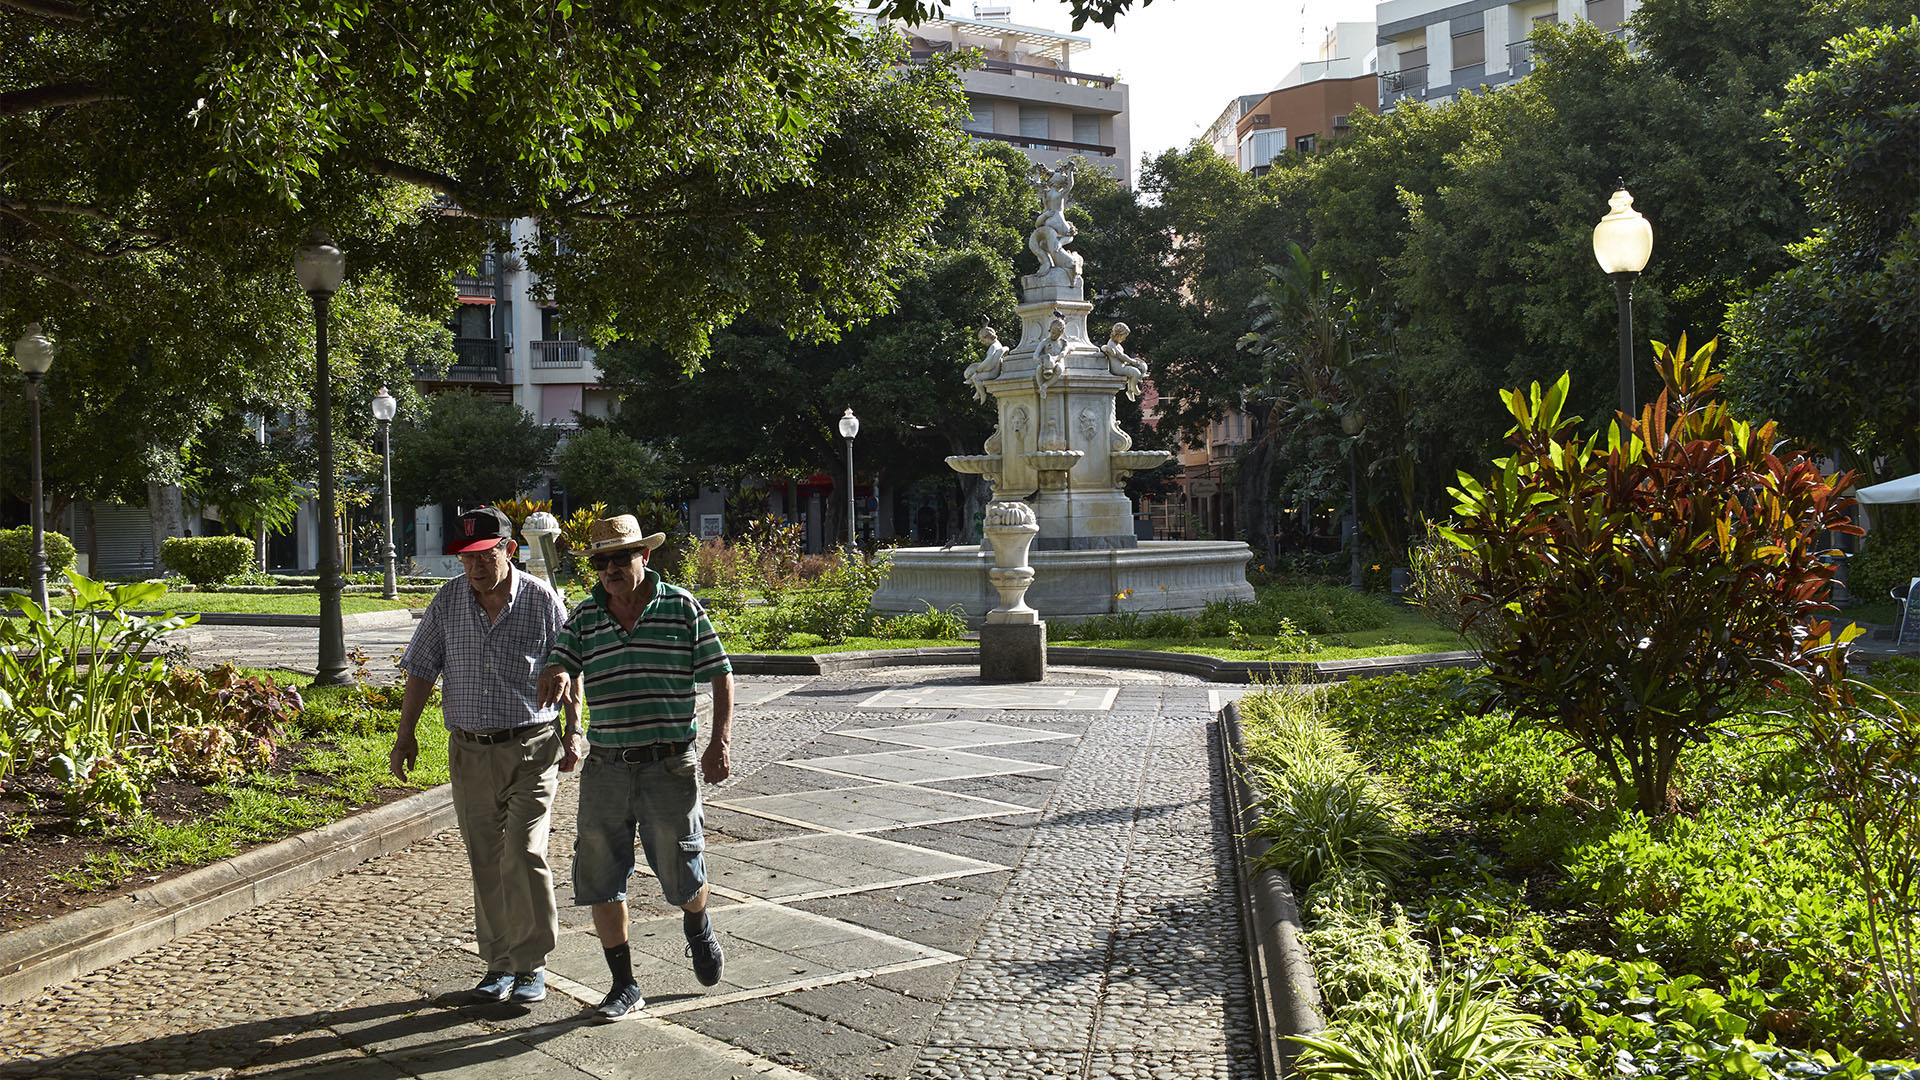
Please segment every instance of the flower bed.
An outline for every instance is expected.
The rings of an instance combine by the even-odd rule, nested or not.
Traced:
[[[1489,695],[1476,674],[1453,670],[1351,683],[1319,693],[1273,688],[1249,696],[1241,706],[1272,861],[1288,872],[1303,900],[1306,936],[1329,1012],[1330,1028],[1304,1048],[1300,1071],[1308,1075],[1661,1076],[1920,1076],[1909,1057],[1920,1043],[1896,999],[1914,974],[1890,944],[1915,940],[1914,911],[1882,902],[1875,925],[1843,831],[1847,816],[1824,809],[1835,761],[1801,736],[1797,719],[1766,716],[1767,700],[1681,759],[1671,812],[1651,821],[1564,736],[1481,710]],[[1896,662],[1875,674],[1882,686],[1920,692],[1920,664]],[[1910,856],[1920,837],[1881,834],[1883,867]]]

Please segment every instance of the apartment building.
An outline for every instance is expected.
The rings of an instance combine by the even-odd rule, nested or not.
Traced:
[[[1532,71],[1532,37],[1540,27],[1583,18],[1610,34],[1624,33],[1624,23],[1639,6],[1638,0],[1470,0],[1456,4],[1441,0],[1386,0],[1377,7],[1380,107],[1384,112],[1402,100],[1437,100],[1465,91],[1509,84]]]
[[[1129,87],[1110,76],[1076,70],[1074,56],[1092,45],[1087,38],[1011,23],[1010,9],[975,6],[975,18],[948,16],[898,28],[908,37],[911,56],[918,60],[966,50],[975,50],[981,60],[960,76],[971,110],[964,129],[974,138],[1008,143],[1021,149],[1032,161],[1048,165],[1078,155],[1131,187],[1131,152],[1128,119]]]
[[[1316,59],[1296,66],[1270,91],[1249,107],[1236,123],[1236,157],[1243,171],[1263,173],[1275,158],[1290,150],[1310,152],[1322,142],[1346,135],[1352,112],[1377,108],[1378,82],[1374,69],[1374,23],[1349,22],[1336,24],[1329,32]]]

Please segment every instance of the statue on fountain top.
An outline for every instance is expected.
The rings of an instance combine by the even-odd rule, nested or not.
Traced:
[[[1039,262],[1037,277],[1058,279],[1063,284],[1073,285],[1079,283],[1083,261],[1081,255],[1067,250],[1066,246],[1078,233],[1065,214],[1075,182],[1074,172],[1065,161],[1050,167],[1037,163],[1032,168],[1030,178],[1043,204],[1027,244]]]

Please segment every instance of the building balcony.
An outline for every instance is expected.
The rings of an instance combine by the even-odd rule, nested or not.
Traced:
[[[535,370],[580,369],[587,364],[582,354],[583,344],[576,340],[546,340],[530,342],[531,357],[530,366]]]
[[[976,138],[1007,143],[1023,149],[1059,151],[1066,154],[1079,153],[1113,158],[1118,152],[1115,146],[1077,142],[1032,136],[1012,135],[996,132],[965,129],[966,134]]]
[[[1015,61],[988,57],[980,61],[973,69],[1002,74],[1008,74],[1049,81],[1107,89],[1117,81],[1115,77],[1076,72],[1062,68],[1021,63]],[[951,45],[937,45],[911,50],[910,59],[917,62],[923,62],[935,56],[949,54],[953,51]]]
[[[510,369],[502,342],[484,338],[455,338],[453,342],[456,359],[454,364],[448,369],[444,378],[450,381],[492,382],[506,384],[512,382]]]
[[[1423,97],[1428,87],[1428,65],[1419,65],[1398,71],[1380,73],[1380,85],[1383,104],[1390,104],[1408,96]]]
[[[1508,49],[1509,70],[1516,78],[1532,71],[1532,43],[1529,38],[1509,44]]]

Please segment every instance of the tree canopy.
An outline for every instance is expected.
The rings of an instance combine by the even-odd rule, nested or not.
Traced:
[[[707,333],[749,308],[815,340],[885,308],[923,234],[955,183],[960,95],[943,65],[902,66],[893,35],[865,35],[832,0],[752,0],[731,4],[646,0],[539,5],[226,3],[0,0],[0,162],[0,327],[42,321],[62,346],[46,388],[49,489],[64,496],[140,499],[136,478],[178,479],[181,449],[221,412],[297,413],[312,387],[311,318],[289,272],[293,249],[319,224],[347,253],[348,285],[333,305],[337,333],[377,323],[393,340],[370,384],[341,387],[343,402],[439,369],[449,358],[439,322],[454,301],[450,275],[508,243],[507,220],[535,217],[540,235],[516,254],[591,336],[649,342],[687,358],[704,352]],[[17,396],[0,405],[0,425],[18,430]]]
[[[1920,165],[1920,17],[1901,26],[1859,30],[1834,41],[1830,63],[1793,79],[1786,102],[1771,117],[1787,150],[1790,173],[1804,191],[1816,225],[1810,236],[1788,247],[1798,265],[1780,271],[1733,311],[1729,322],[1735,348],[1728,387],[1749,412],[1777,417],[1791,432],[1841,457],[1844,464],[1872,478],[1889,479],[1920,469]]]
[[[555,444],[556,433],[538,424],[530,414],[512,403],[472,394],[452,392],[434,396],[428,414],[395,420],[392,434],[394,451],[393,492],[396,504],[410,506],[450,504],[468,508],[516,497],[534,486]]]

